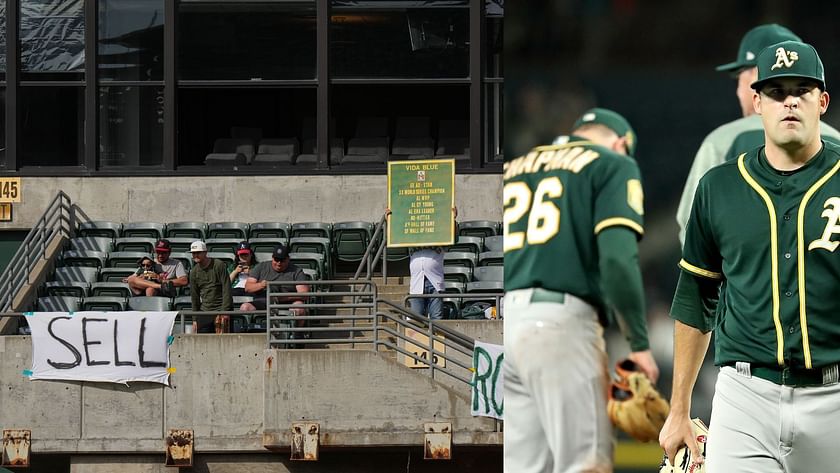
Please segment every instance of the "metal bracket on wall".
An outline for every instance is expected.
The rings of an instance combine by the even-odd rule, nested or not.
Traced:
[[[30,461],[31,430],[17,429],[11,429],[9,430],[3,430],[3,444],[2,455],[0,461],[0,466],[5,467],[30,467]]]
[[[452,430],[451,423],[447,422],[424,423],[424,459],[431,460],[450,460],[452,451]]]
[[[317,461],[318,457],[320,438],[320,427],[318,423],[304,422],[300,423],[292,423],[291,430],[292,434],[291,451],[291,460],[306,461]]]

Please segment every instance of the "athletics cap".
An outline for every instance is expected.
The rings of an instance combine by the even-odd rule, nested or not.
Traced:
[[[169,241],[165,239],[160,239],[157,243],[155,247],[155,252],[160,253],[166,253],[171,252],[171,246]]]
[[[592,108],[584,113],[573,125],[572,130],[576,130],[584,125],[593,124],[599,124],[604,126],[615,132],[618,136],[627,138],[628,155],[633,157],[636,147],[636,135],[629,123],[623,116],[613,111],[602,108]]]
[[[250,245],[247,241],[243,241],[238,244],[238,246],[236,252],[237,255],[246,254],[250,254],[252,251]]]
[[[761,51],[757,59],[758,73],[757,80],[750,86],[755,90],[759,90],[768,80],[787,77],[812,79],[817,82],[821,90],[825,90],[825,77],[823,64],[816,50],[811,45],[797,41],[785,41],[770,46]]]
[[[758,54],[765,48],[771,45],[787,40],[801,41],[801,38],[788,29],[778,24],[766,24],[754,28],[748,31],[742,39],[736,60],[733,62],[716,67],[717,71],[735,72],[740,69],[746,68],[755,67]]]
[[[190,251],[191,253],[198,252],[207,252],[207,247],[204,241],[199,240],[193,242],[190,247]]]

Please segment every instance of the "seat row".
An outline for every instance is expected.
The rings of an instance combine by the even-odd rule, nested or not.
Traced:
[[[426,159],[434,157],[453,157],[457,159],[467,159],[469,155],[468,124],[466,120],[440,120],[436,140],[432,137],[430,117],[400,117],[396,119],[392,137],[389,118],[368,116],[358,118],[354,135],[346,141],[338,135],[334,120],[330,120],[330,163],[334,165],[381,164],[391,159]],[[317,162],[316,132],[314,119],[310,118],[304,121],[300,140],[296,137],[263,138],[262,128],[233,127],[231,137],[215,139],[212,152],[205,157],[205,164],[231,166],[251,165],[266,166],[298,165],[311,166]]]
[[[255,223],[235,222],[214,222],[210,223],[191,221],[166,223],[154,222],[130,222],[124,223],[109,221],[90,221],[79,225],[78,237],[106,237],[114,240],[124,237],[139,237],[157,239],[163,238],[210,239],[223,238],[244,240],[252,238],[278,238],[287,240],[297,237],[319,237],[334,240],[345,233],[373,233],[374,226],[371,222],[351,221],[331,223],[327,222],[301,222],[292,224],[285,222],[259,222]],[[456,222],[457,234],[462,236],[483,237],[501,235],[501,222],[486,220],[472,220],[470,221]]]

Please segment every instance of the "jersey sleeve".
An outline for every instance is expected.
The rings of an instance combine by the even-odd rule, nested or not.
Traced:
[[[177,263],[175,269],[175,278],[179,278],[187,276],[187,273],[184,264],[179,260],[177,260]]]
[[[593,212],[594,232],[597,236],[604,229],[615,226],[623,226],[629,228],[636,233],[640,239],[643,234],[644,197],[639,169],[636,163],[628,158],[623,158],[611,162],[609,167],[599,171],[600,182],[596,182],[594,206]]]
[[[722,280],[722,259],[716,243],[712,229],[711,220],[712,211],[709,202],[711,195],[707,184],[708,180],[700,180],[686,227],[686,235],[683,250],[683,256],[679,263],[680,268],[694,276],[698,276],[714,280]]]
[[[677,212],[677,222],[680,228],[679,233],[680,244],[684,244],[685,240],[686,228],[695,194],[700,180],[707,171],[723,162],[723,158],[715,147],[713,137],[707,136],[698,150],[693,162],[682,193]]]

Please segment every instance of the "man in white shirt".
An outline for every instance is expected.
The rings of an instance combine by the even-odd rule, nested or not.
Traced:
[[[443,290],[444,272],[444,250],[440,247],[414,248],[410,256],[410,272],[411,276],[409,294],[435,294]],[[408,298],[411,310],[422,315],[426,315],[432,319],[442,319],[442,300],[438,298]]]

